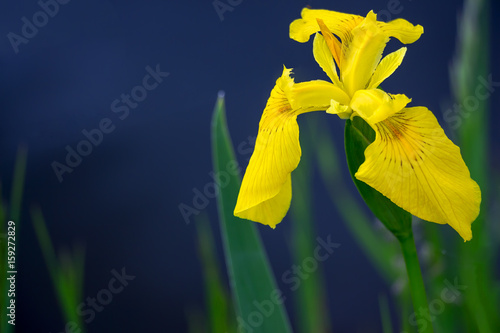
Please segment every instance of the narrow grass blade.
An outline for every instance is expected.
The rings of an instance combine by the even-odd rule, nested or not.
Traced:
[[[414,312],[411,303],[411,299],[410,292],[409,288],[404,288],[397,300],[399,308],[399,315],[401,319],[401,332],[416,332],[414,316]],[[406,278],[406,284],[408,282]],[[412,324],[410,327],[410,323]]]
[[[234,318],[234,312],[230,310],[233,308],[227,291],[221,278],[220,267],[217,261],[216,251],[210,223],[206,215],[198,215],[195,222],[197,227],[199,256],[202,264],[205,285],[206,303],[210,332],[214,333],[221,332],[232,332],[236,330],[236,326]]]
[[[385,294],[380,294],[379,297],[379,304],[381,320],[382,325],[383,333],[392,333],[393,331],[391,319],[390,310],[387,297]]]
[[[239,330],[253,330],[253,332],[290,332],[290,327],[284,306],[281,291],[278,289],[259,235],[255,223],[237,218],[233,214],[241,182],[241,177],[230,172],[237,163],[226,122],[223,92],[219,94],[212,120],[212,148],[214,168],[218,182],[220,193],[217,199],[221,231],[232,292],[236,308],[238,326]],[[226,176],[229,180],[225,182],[222,181],[222,175]]]
[[[82,300],[83,288],[84,264],[84,252],[82,248],[77,248],[74,254],[63,251],[58,262],[41,210],[37,207],[33,207],[31,213],[31,215],[36,234],[49,272],[62,313],[66,322],[73,322],[78,328],[80,332],[85,333],[82,317],[77,314],[77,307]]]
[[[313,204],[314,200],[312,188],[313,146],[310,138],[309,127],[302,126],[301,137],[302,155],[301,162],[297,169],[292,173],[294,192],[291,207],[292,229],[292,239],[291,250],[293,261],[297,264],[303,263],[305,259],[313,257],[316,244],[315,240],[313,210]],[[310,273],[307,279],[302,280],[300,286],[294,294],[294,298],[298,329],[299,332],[331,332],[326,297],[327,293],[322,270],[318,262],[318,268]]]

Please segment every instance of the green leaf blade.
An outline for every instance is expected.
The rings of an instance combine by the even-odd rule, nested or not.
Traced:
[[[209,219],[206,215],[201,215],[196,218],[196,223],[198,238],[199,255],[203,270],[205,288],[207,313],[210,332],[230,332],[235,331],[235,320],[233,311],[230,311],[232,305],[229,298],[229,294],[221,277],[222,276],[217,257],[217,252],[215,246]]]

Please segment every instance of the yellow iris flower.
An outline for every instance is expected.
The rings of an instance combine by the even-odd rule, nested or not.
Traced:
[[[424,31],[420,25],[415,26],[402,18],[387,23],[378,21],[372,10],[366,17],[325,10],[313,10],[304,8],[301,17],[290,24],[290,37],[299,42],[307,42],[311,35],[315,34],[313,45],[314,58],[333,82],[319,80],[297,83],[290,77],[291,69],[285,68],[271,93],[261,119],[254,152],[245,173],[234,212],[236,216],[265,224],[274,228],[285,217],[290,205],[292,192],[291,173],[298,165],[301,154],[297,116],[302,113],[324,110],[345,119],[359,116],[371,126],[376,134],[375,141],[365,149],[365,160],[354,176],[377,190],[403,209],[424,220],[452,226],[466,241],[472,238],[471,225],[479,213],[481,194],[479,187],[470,177],[470,173],[461,156],[460,149],[448,139],[431,111],[424,107],[405,108],[411,100],[404,95],[392,95],[376,88],[400,66],[406,51],[404,47],[382,58],[382,53],[391,36],[406,44],[415,42]]]

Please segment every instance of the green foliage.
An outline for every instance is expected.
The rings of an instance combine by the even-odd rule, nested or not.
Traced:
[[[450,75],[456,104],[463,108],[454,126],[463,157],[470,170],[472,178],[478,182],[482,192],[481,213],[472,226],[473,238],[468,244],[455,243],[460,260],[453,264],[454,274],[458,274],[461,282],[468,287],[464,298],[466,311],[462,312],[462,317],[471,319],[467,324],[468,330],[484,332],[500,332],[500,292],[498,275],[495,279],[495,269],[498,263],[498,247],[500,242],[497,225],[498,217],[493,216],[488,210],[491,204],[491,196],[490,182],[495,176],[489,166],[490,138],[489,128],[490,116],[490,94],[486,96],[482,93],[478,95],[478,88],[491,77],[490,66],[490,24],[491,16],[489,0],[469,0],[464,3],[464,7],[459,26],[457,50]],[[467,100],[473,100],[478,103],[475,108],[471,108]],[[491,92],[495,87],[489,86],[484,88]]]
[[[73,255],[67,251],[61,251],[59,258],[57,258],[40,208],[33,208],[31,214],[32,219],[35,230],[47,267],[48,268],[64,319],[67,323],[71,322],[75,323],[82,333],[85,331],[82,319],[77,313],[77,308],[82,300],[84,272],[84,252],[82,248],[78,247]]]
[[[313,183],[312,175],[314,163],[313,154],[315,148],[311,139],[310,127],[301,130],[301,137],[302,157],[301,162],[296,170],[292,173],[294,191],[292,199],[291,208],[292,231],[290,249],[293,262],[298,263],[302,263],[306,258],[310,258],[313,254],[316,246],[314,228],[314,219],[313,212],[314,194],[312,189]],[[308,277],[302,281],[299,288],[294,292],[294,299],[296,315],[296,320],[299,332],[330,332],[329,311],[327,304],[326,289],[321,263],[318,263],[318,268],[314,271],[308,273]],[[313,120],[308,118],[307,121]]]
[[[291,332],[290,327],[284,306],[281,291],[278,289],[259,235],[255,223],[237,218],[233,213],[241,182],[241,176],[232,174],[228,172],[237,162],[227,127],[225,115],[224,98],[220,93],[212,119],[212,151],[215,174],[220,176],[224,173],[230,180],[226,182],[218,181],[220,192],[217,198],[220,226],[229,278],[233,297],[236,309],[238,326],[243,327],[248,324],[254,332]]]
[[[196,220],[198,239],[198,250],[203,269],[206,299],[206,308],[208,312],[209,331],[213,333],[222,332],[231,332],[236,331],[236,323],[234,315],[233,306],[221,276],[221,271],[217,261],[216,251],[213,238],[212,231],[210,227],[210,222],[205,215],[201,215]]]
[[[393,333],[392,323],[391,321],[390,310],[387,297],[385,294],[380,294],[379,297],[379,306],[382,325],[383,331],[383,333]]]

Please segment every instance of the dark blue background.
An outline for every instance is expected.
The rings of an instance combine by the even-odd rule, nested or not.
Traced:
[[[363,15],[372,9],[376,11],[387,9],[389,1],[243,1],[220,18],[210,1],[73,1],[61,6],[57,14],[15,53],[7,37],[8,32],[20,33],[24,15],[30,19],[40,8],[36,1],[7,1],[0,3],[0,102],[1,170],[3,194],[7,197],[17,146],[23,142],[29,149],[24,208],[18,239],[18,331],[62,332],[63,321],[28,213],[30,204],[39,203],[57,248],[70,248],[76,243],[84,244],[86,250],[85,297],[94,295],[108,284],[112,269],[126,268],[127,273],[137,277],[88,325],[88,332],[123,331],[162,331],[182,332],[187,328],[185,312],[192,307],[204,308],[201,270],[196,250],[196,230],[194,223],[186,224],[177,207],[181,202],[192,206],[193,188],[201,189],[211,180],[210,121],[218,90],[225,90],[228,122],[234,143],[238,144],[256,133],[261,113],[271,90],[284,65],[294,68],[296,82],[326,77],[312,57],[312,43],[300,44],[288,38],[288,27],[305,5]],[[432,109],[443,126],[442,113],[450,104],[449,67],[455,48],[458,13],[462,3],[425,0],[400,0],[402,12],[397,15],[424,27],[425,32],[419,41],[410,45],[402,66],[383,84],[386,91],[405,94],[413,99],[413,105],[424,105]],[[317,213],[316,234],[329,235],[342,247],[324,265],[330,300],[331,319],[337,332],[381,331],[378,306],[378,293],[390,291],[361,252],[330,203],[323,185],[318,180],[315,185]],[[115,127],[81,164],[59,182],[50,164],[54,161],[64,162],[67,144],[74,148],[84,137],[81,131],[95,129],[103,118],[111,119]],[[157,66],[171,74],[122,120],[111,109],[112,102],[142,82],[147,66]],[[286,219],[276,230],[259,226],[275,272],[279,276],[293,264],[289,256],[290,229]],[[343,120],[324,114],[314,115],[329,123],[341,152],[343,144]],[[216,228],[216,205],[213,198],[205,210]],[[492,153],[494,167],[499,165],[499,150],[494,145]],[[397,40],[392,40],[386,53],[402,46]],[[490,102],[497,109],[500,95],[496,92]],[[250,155],[239,155],[241,162],[245,163]],[[498,124],[499,116],[495,115],[491,124]],[[493,58],[498,59],[498,49],[493,49]],[[494,62],[491,70],[498,72],[498,65]],[[293,303],[285,302],[291,314]],[[493,4],[493,18],[499,7]]]

